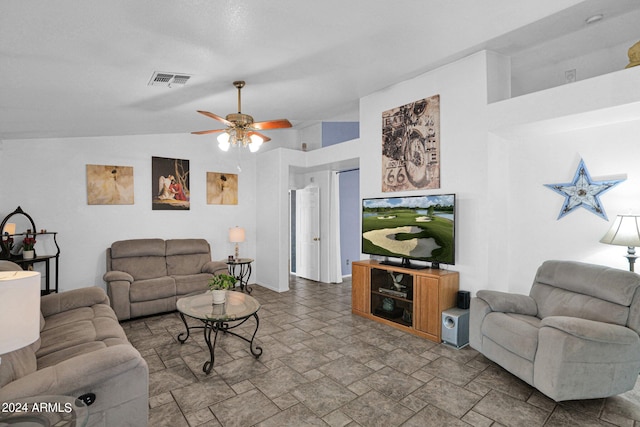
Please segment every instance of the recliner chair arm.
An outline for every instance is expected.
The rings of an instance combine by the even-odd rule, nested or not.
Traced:
[[[127,281],[131,284],[134,280],[134,279],[132,275],[123,271],[118,271],[114,270],[112,271],[107,271],[103,276],[103,280],[107,282],[122,281]]]
[[[540,325],[542,327],[549,327],[557,329],[582,339],[598,342],[612,344],[635,344],[639,342],[640,338],[636,332],[631,329],[624,326],[584,319],[564,316],[550,316],[543,319]]]
[[[215,274],[226,273],[228,272],[228,269],[227,264],[221,261],[208,261],[202,268],[202,272],[205,273]]]
[[[538,314],[537,305],[534,299],[529,296],[521,294],[515,294],[497,291],[485,290],[481,290],[477,292],[476,297],[484,301],[488,304],[492,311],[507,313],[514,313],[535,316]]]
[[[73,395],[76,390],[91,390],[97,385],[111,378],[121,375],[127,375],[135,369],[148,370],[146,362],[135,348],[129,345],[116,345],[76,356],[54,365],[36,371],[9,383],[0,389],[0,400],[18,399],[29,396],[46,395]]]

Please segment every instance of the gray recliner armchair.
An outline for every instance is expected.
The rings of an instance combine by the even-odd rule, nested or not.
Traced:
[[[546,261],[539,268],[529,295],[511,294],[497,291],[481,290],[471,302],[470,325],[470,345],[491,360],[556,401],[608,397],[633,389],[640,372],[640,274],[600,266],[570,261]]]

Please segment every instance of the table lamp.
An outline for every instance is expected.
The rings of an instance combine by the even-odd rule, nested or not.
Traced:
[[[624,246],[628,248],[626,257],[629,262],[629,267],[630,271],[634,272],[634,264],[637,257],[635,253],[635,247],[640,246],[640,223],[638,220],[640,216],[632,215],[618,215],[610,229],[607,232],[600,241],[602,243]]]
[[[40,334],[40,293],[41,281],[39,272],[29,271],[0,271],[0,355],[22,348],[36,341]]]
[[[238,243],[245,241],[245,230],[242,228],[237,226],[229,229],[229,241],[235,244],[235,260],[239,259],[239,247]]]

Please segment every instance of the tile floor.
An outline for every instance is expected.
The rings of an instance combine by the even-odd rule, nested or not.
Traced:
[[[640,426],[640,383],[635,390],[613,398],[568,402],[557,404],[491,362],[469,347],[459,350],[425,340],[351,314],[351,283],[323,284],[292,278],[290,291],[280,294],[255,285],[252,295],[262,303],[257,339],[264,352],[258,360],[250,355],[247,342],[226,335],[217,343],[214,369],[209,376],[202,373],[202,366],[209,356],[201,333],[194,334],[182,346],[175,338],[185,328],[178,315],[173,313],[125,322],[124,327],[132,344],[142,353],[149,365],[150,413],[149,426],[275,426],[505,426]]]

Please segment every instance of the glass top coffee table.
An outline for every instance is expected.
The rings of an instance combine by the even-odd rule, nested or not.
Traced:
[[[232,291],[226,291],[226,301],[222,304],[212,304],[213,298],[209,291],[204,293],[194,294],[178,299],[177,304],[177,309],[186,328],[186,332],[180,333],[177,338],[180,343],[184,343],[189,338],[191,329],[203,329],[204,337],[210,352],[210,360],[204,363],[203,370],[206,374],[210,373],[213,367],[215,356],[214,351],[219,332],[231,334],[248,342],[251,354],[258,359],[262,353],[262,348],[254,345],[254,339],[259,326],[259,319],[257,313],[261,306],[256,299],[244,293]],[[250,339],[231,331],[247,322],[251,317],[256,319],[256,327]],[[189,326],[185,317],[186,316],[202,321],[202,326]],[[211,336],[214,331],[214,338],[212,343]]]

